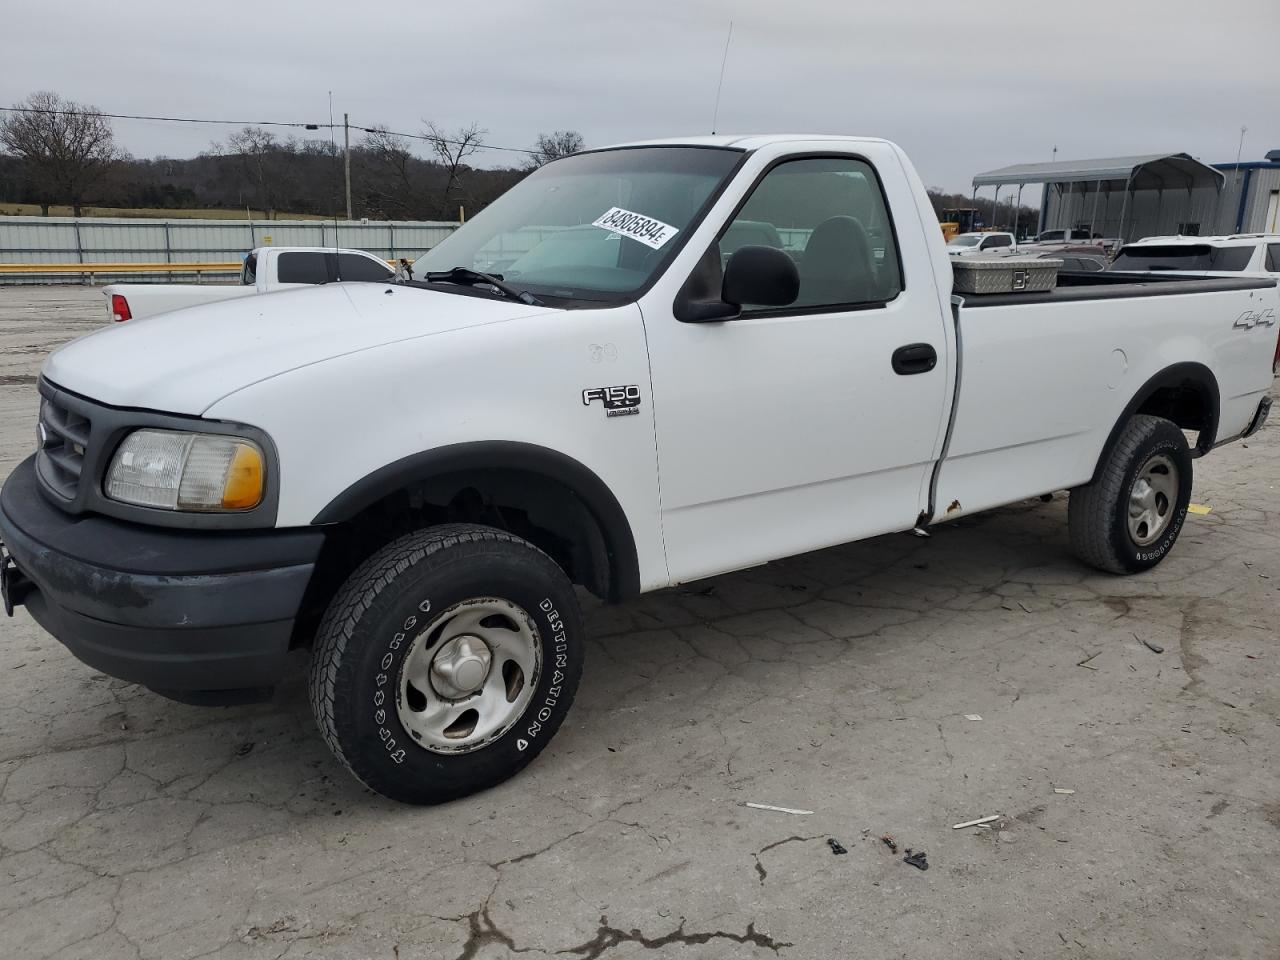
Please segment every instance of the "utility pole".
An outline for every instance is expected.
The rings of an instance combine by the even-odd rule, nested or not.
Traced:
[[[344,112],[344,162],[345,184],[346,217],[347,221],[352,221],[351,180],[350,155],[349,115]]]

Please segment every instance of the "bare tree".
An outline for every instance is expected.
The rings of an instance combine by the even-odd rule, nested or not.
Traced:
[[[258,206],[264,210],[268,219],[274,219],[287,186],[293,160],[297,154],[297,143],[292,140],[281,141],[270,131],[257,127],[247,126],[228,137],[225,145],[213,145],[218,153],[238,157],[242,173],[249,181],[257,197]]]
[[[578,132],[570,130],[564,131],[557,130],[550,134],[540,133],[532,150],[532,154],[525,164],[526,168],[532,170],[552,161],[581,151],[585,145],[584,137]]]
[[[25,101],[14,105],[16,111],[0,120],[0,145],[24,161],[28,178],[44,216],[48,216],[50,204],[60,202],[70,203],[77,218],[91,192],[124,154],[116,146],[110,122],[97,108],[64,100],[54,92],[42,91],[31,94]]]
[[[415,170],[415,160],[405,139],[391,133],[383,126],[375,126],[368,131],[362,140],[359,148],[368,164],[370,176],[366,186],[367,200],[383,214],[395,209],[401,216],[413,215],[420,205],[420,193]]]
[[[451,201],[466,160],[484,147],[484,138],[489,132],[474,122],[466,127],[461,127],[452,133],[444,131],[433,122],[429,122],[423,134],[436,158],[446,171],[446,183],[442,197],[441,206],[447,215],[451,208]]]

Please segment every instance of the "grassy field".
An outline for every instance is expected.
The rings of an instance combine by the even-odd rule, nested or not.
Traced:
[[[246,219],[251,216],[255,220],[267,220],[265,212],[260,210],[214,209],[166,209],[91,207],[82,208],[82,216],[87,218],[100,217],[194,219]],[[0,216],[41,216],[41,208],[38,204],[0,203]],[[275,220],[323,220],[332,218],[308,214],[276,212]],[[64,205],[53,205],[50,209],[50,215],[68,217],[73,215],[71,207]]]

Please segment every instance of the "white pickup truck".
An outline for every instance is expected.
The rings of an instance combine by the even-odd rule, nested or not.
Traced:
[[[54,351],[41,372],[40,449],[12,472],[0,495],[6,594],[91,667],[188,701],[223,702],[259,695],[288,669],[287,651],[309,647],[309,691],[320,730],[335,754],[368,787],[403,802],[432,803],[462,796],[507,779],[546,747],[572,703],[587,651],[574,583],[609,602],[843,542],[915,530],[1044,493],[1070,488],[1069,535],[1083,563],[1122,575],[1157,565],[1177,540],[1192,489],[1193,458],[1258,429],[1269,410],[1275,281],[1068,274],[1049,292],[953,297],[951,264],[924,187],[901,149],[880,139],[766,135],[650,142],[581,153],[541,167],[419,261],[411,282],[335,284],[254,301],[210,304],[144,323],[111,326]],[[512,264],[503,277],[479,272],[500,259]]]
[[[109,314],[114,322],[138,319],[187,307],[228,300],[251,295],[341,281],[385,281],[394,278],[394,272],[383,259],[361,250],[309,247],[259,247],[247,254],[243,262],[238,284],[111,284],[103,288]]]

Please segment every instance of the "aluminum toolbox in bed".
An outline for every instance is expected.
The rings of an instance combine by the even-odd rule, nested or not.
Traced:
[[[993,294],[1017,292],[1044,292],[1055,288],[1058,270],[1064,264],[1061,259],[1010,256],[998,258],[952,258],[953,278],[953,292],[959,294]]]

